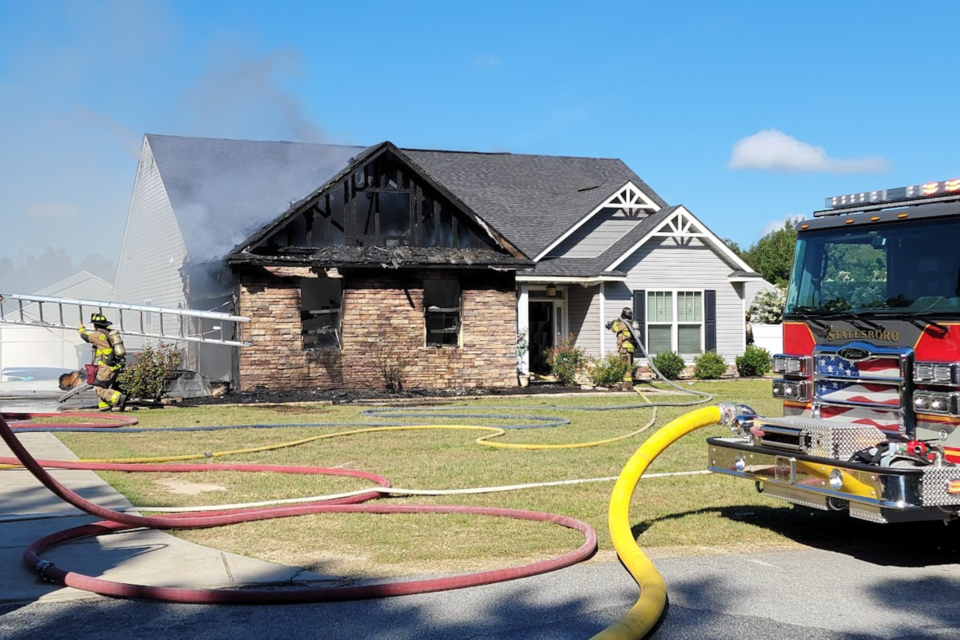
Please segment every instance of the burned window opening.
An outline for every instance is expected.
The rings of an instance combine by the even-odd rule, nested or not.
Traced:
[[[304,349],[342,349],[341,334],[342,300],[342,280],[338,278],[304,278],[301,283],[301,334]]]
[[[459,280],[424,280],[424,309],[426,333],[426,342],[427,346],[459,345],[460,322],[461,312],[461,292]]]
[[[460,212],[459,207],[443,196],[430,184],[415,178],[410,169],[393,154],[385,153],[341,179],[254,247],[253,252],[260,255],[312,255],[318,249],[334,247],[376,247],[390,249],[409,247],[456,249],[487,249],[500,253],[504,252],[482,227]]]

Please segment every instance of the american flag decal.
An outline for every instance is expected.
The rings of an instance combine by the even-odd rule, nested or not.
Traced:
[[[822,406],[820,410],[820,417],[824,420],[836,420],[848,423],[870,425],[886,432],[900,433],[901,427],[898,413],[893,411],[879,411],[863,407],[845,406]]]
[[[835,355],[820,354],[815,356],[815,371],[817,375],[837,377],[856,378],[866,378],[897,379],[902,377],[899,357],[885,357],[871,358],[860,361],[850,361]]]
[[[874,384],[855,381],[835,380],[816,380],[816,394],[819,400],[826,402],[837,402],[882,405],[895,408],[901,406],[901,394],[898,386],[886,384]]]

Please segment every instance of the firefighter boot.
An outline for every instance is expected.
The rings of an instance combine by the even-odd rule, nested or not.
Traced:
[[[128,395],[121,393],[117,402],[116,405],[117,410],[121,412],[125,411],[125,409],[128,399]]]

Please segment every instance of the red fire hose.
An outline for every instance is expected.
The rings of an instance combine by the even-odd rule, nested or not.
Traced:
[[[144,598],[183,603],[235,603],[239,604],[320,602],[375,598],[440,591],[505,581],[540,574],[572,565],[589,557],[596,549],[596,534],[589,525],[573,518],[533,511],[460,506],[343,504],[373,499],[382,495],[377,490],[347,499],[297,505],[217,512],[200,516],[189,514],[149,517],[114,511],[95,504],[81,497],[55,480],[18,440],[4,418],[0,414],[0,435],[18,459],[41,483],[66,502],[105,521],[66,530],[45,537],[29,545],[23,556],[25,563],[48,579],[72,587],[110,596]],[[38,556],[43,550],[69,540],[144,527],[159,529],[205,528],[265,519],[326,512],[393,514],[413,513],[470,514],[548,522],[580,531],[586,540],[578,549],[554,558],[513,567],[432,579],[382,583],[355,587],[307,588],[288,590],[264,589],[222,590],[146,586],[105,580],[61,569]],[[370,479],[384,486],[390,486],[385,479],[369,473],[308,467],[281,467],[262,465],[142,465],[43,461],[45,465],[72,469],[157,471],[236,470],[348,475]]]

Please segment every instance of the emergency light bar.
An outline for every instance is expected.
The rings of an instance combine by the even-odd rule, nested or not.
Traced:
[[[843,209],[843,208],[929,198],[940,196],[960,195],[960,178],[937,182],[933,182],[896,188],[857,193],[826,198],[825,205],[827,209]]]

